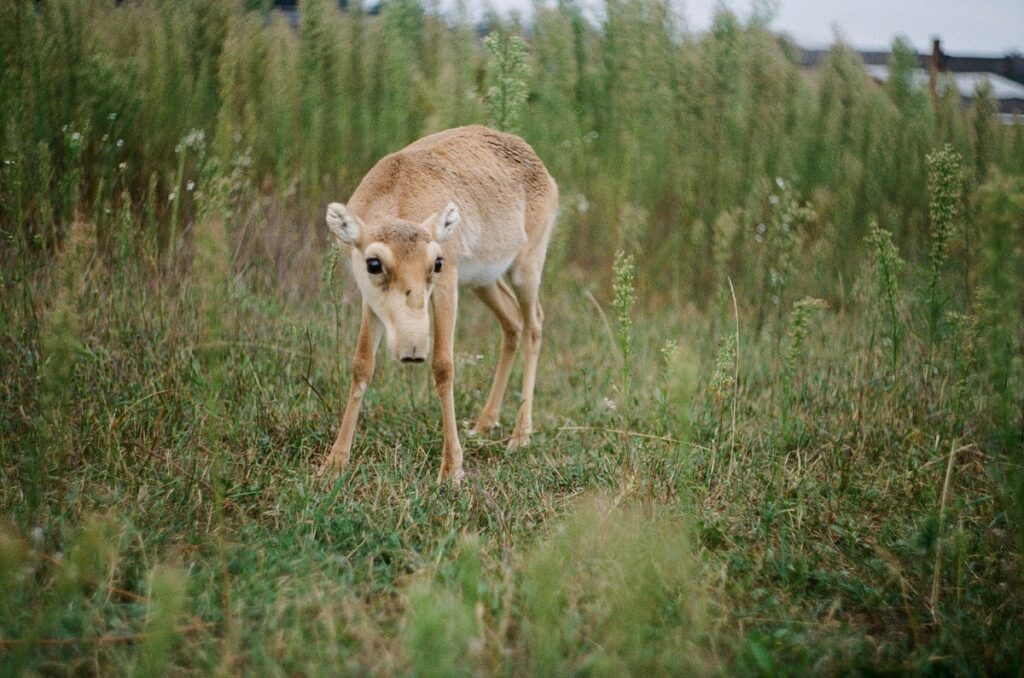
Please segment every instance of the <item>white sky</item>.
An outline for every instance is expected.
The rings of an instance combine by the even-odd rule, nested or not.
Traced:
[[[947,53],[1003,54],[1010,51],[1024,51],[1024,0],[777,0],[778,12],[771,26],[774,30],[787,32],[801,45],[807,47],[826,46],[832,42],[834,28],[851,45],[860,49],[887,49],[896,35],[907,36],[919,52],[930,52],[932,35],[940,37]],[[750,13],[751,0],[671,0],[679,9],[690,31],[703,31],[709,26],[715,7],[721,2],[743,17]],[[526,16],[530,13],[531,0],[490,0],[490,4],[500,10],[516,9]]]

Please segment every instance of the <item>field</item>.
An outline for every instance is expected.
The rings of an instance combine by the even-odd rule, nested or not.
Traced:
[[[4,675],[219,674],[611,675],[1024,674],[1024,121],[1000,125],[984,87],[969,108],[942,82],[935,96],[911,86],[912,52],[897,40],[888,85],[870,82],[851,49],[837,42],[820,70],[801,71],[791,42],[771,32],[770,2],[744,17],[720,12],[709,33],[690,33],[666,1],[609,0],[595,19],[569,0],[538,10],[528,25],[493,16],[486,40],[466,21],[407,0],[388,2],[379,14],[306,0],[296,28],[259,2],[48,0],[14,3],[0,14],[0,667]],[[563,202],[542,289],[546,320],[531,445],[508,451],[518,366],[498,431],[486,440],[464,435],[486,399],[501,334],[491,314],[467,291],[461,295],[456,347],[456,398],[468,473],[461,487],[436,483],[442,430],[429,370],[380,360],[357,433],[352,466],[338,479],[315,475],[338,429],[361,300],[322,223],[326,202],[345,199],[376,159],[429,132],[470,122],[515,130],[532,144],[560,185]]]

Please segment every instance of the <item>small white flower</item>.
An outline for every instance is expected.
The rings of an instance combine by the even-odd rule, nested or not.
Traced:
[[[758,235],[763,235],[766,231],[766,227],[764,223],[759,223],[756,227],[756,231]]]
[[[777,176],[775,180],[775,182],[779,189],[784,189],[786,188],[786,184],[785,180],[781,177]]]
[[[42,527],[36,526],[31,532],[31,536],[33,541],[37,543],[42,543],[44,536],[44,532]]]
[[[176,192],[172,191],[168,197],[168,202],[173,202],[176,198]]]
[[[617,410],[616,403],[611,399],[605,396],[602,401],[602,406],[606,409],[613,412]]]
[[[108,116],[108,120],[112,121],[116,120],[117,116],[117,112],[111,112]]]
[[[778,205],[779,203],[779,198],[778,196],[773,194],[769,198],[769,203],[772,205]]]
[[[587,213],[589,209],[589,203],[585,195],[579,192],[577,202],[577,211],[582,214]]]
[[[192,129],[184,139],[184,143],[188,146],[194,148],[200,148],[205,142],[205,132],[200,129]]]
[[[116,147],[118,148],[122,148],[124,144],[124,140],[119,138],[116,142]]]
[[[80,132],[75,132],[71,134],[71,141],[75,142],[76,143],[80,143],[82,139],[82,136]]]
[[[192,149],[201,151],[205,149],[205,134],[203,130],[197,129],[193,129],[187,134],[175,148],[175,153],[180,154],[188,149]]]
[[[189,180],[186,185],[186,190],[190,192],[194,190],[195,185],[194,181],[190,180]]]
[[[127,163],[125,162],[120,162],[118,166],[118,170],[122,172],[126,171],[127,167]]]

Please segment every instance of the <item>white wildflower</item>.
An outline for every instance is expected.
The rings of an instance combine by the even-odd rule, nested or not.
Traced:
[[[577,193],[577,211],[581,214],[586,214],[589,210],[589,203],[586,197],[583,193]]]
[[[200,148],[205,142],[205,134],[203,130],[199,129],[192,129],[184,139],[184,143],[188,146],[194,148]]]

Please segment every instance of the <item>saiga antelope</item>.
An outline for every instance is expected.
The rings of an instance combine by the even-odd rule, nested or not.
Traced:
[[[459,285],[470,287],[497,317],[503,332],[500,355],[489,397],[471,433],[486,433],[497,424],[516,349],[522,338],[524,361],[521,403],[509,443],[513,448],[527,443],[531,432],[534,385],[541,342],[543,314],[538,298],[542,271],[558,205],[558,187],[530,146],[520,137],[474,125],[432,134],[379,161],[362,180],[347,204],[330,203],[325,220],[349,261],[362,298],[361,323],[353,361],[350,393],[336,440],[320,471],[339,473],[348,463],[362,400],[373,374],[376,350],[383,332],[390,355],[404,363],[421,363],[430,358],[443,418],[443,455],[438,480],[461,481],[463,457],[455,413],[453,345]],[[432,357],[428,304],[433,308]]]

